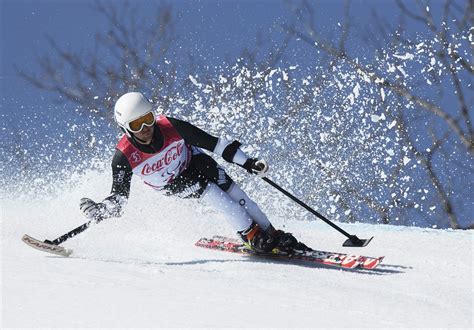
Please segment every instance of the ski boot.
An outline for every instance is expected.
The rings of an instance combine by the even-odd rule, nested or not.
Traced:
[[[265,231],[261,229],[259,225],[254,222],[249,228],[243,231],[239,232],[241,239],[252,249],[258,253],[281,253],[289,255],[289,254],[300,253],[307,251],[313,250],[297,240],[291,233],[287,233],[281,230],[276,230],[272,225]]]

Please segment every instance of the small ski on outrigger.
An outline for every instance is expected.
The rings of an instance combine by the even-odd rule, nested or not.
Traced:
[[[269,258],[283,260],[292,260],[325,265],[348,269],[361,268],[370,270],[376,268],[382,261],[384,257],[372,257],[357,255],[352,255],[343,253],[331,252],[316,250],[301,252],[296,252],[292,254],[285,253],[275,250],[270,253],[258,253],[238,239],[229,238],[221,236],[214,236],[210,239],[202,238],[195,243],[196,246],[210,249],[249,255],[264,258]]]

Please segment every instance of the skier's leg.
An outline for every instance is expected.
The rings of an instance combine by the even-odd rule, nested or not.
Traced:
[[[299,250],[301,251],[310,250],[307,246],[301,243],[290,233],[275,229],[264,214],[252,200],[233,182],[232,187],[226,192],[210,181],[203,195],[202,200],[217,209],[223,212],[229,222],[237,232],[242,240],[247,243],[258,252],[269,252],[276,248],[277,250],[288,252]]]
[[[229,196],[242,207],[243,207],[256,223],[265,231],[271,227],[271,224],[268,218],[261,210],[257,204],[234,182],[226,192]]]
[[[207,185],[206,190],[203,194],[203,201],[222,211],[235,230],[239,233],[240,237],[258,251],[270,252],[274,247],[285,251],[309,249],[304,245],[298,242],[291,233],[286,233],[273,227],[266,216],[260,209],[233,181],[227,174],[217,163],[213,158],[203,153],[193,154],[193,166],[199,173],[198,177]]]
[[[231,199],[240,205],[261,228],[261,229],[266,230],[271,227],[271,224],[267,217],[260,209],[255,202],[252,201],[247,195],[230,177],[223,168],[219,166],[213,158],[203,153],[192,156],[195,161],[195,166],[205,178],[212,182],[229,195]]]
[[[256,251],[263,252],[268,252],[276,248],[281,251],[289,252],[294,251],[301,251],[312,250],[304,244],[300,242],[290,233],[285,232],[281,230],[277,230],[273,227],[264,213],[260,209],[256,203],[250,199],[244,191],[235,183],[233,183],[227,192],[230,197],[245,209],[255,222],[247,229],[239,233],[242,239],[250,244]]]
[[[250,216],[239,204],[232,200],[228,194],[221,189],[215,184],[210,182],[209,182],[204,192],[201,197],[202,201],[219,211],[225,216],[227,220],[236,231],[236,232],[240,232],[245,230],[249,228],[252,224],[252,220]]]

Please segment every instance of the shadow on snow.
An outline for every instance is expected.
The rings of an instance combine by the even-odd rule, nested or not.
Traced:
[[[281,260],[260,258],[253,256],[243,256],[242,258],[224,259],[202,259],[185,261],[167,262],[148,261],[127,259],[121,260],[95,258],[79,257],[70,257],[66,258],[59,256],[46,256],[49,258],[66,259],[73,259],[90,260],[102,262],[136,265],[157,266],[189,266],[209,264],[242,263],[246,263],[250,264],[255,263],[264,264],[289,265],[299,267],[319,269],[330,269],[348,272],[375,275],[384,275],[404,273],[407,272],[404,270],[412,269],[412,267],[400,265],[380,264],[376,269],[368,270],[370,269],[356,268],[352,269],[322,264],[317,264],[310,262],[299,260]]]

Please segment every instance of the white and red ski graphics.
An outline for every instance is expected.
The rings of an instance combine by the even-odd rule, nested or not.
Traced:
[[[342,253],[330,252],[314,250],[300,253],[296,253],[291,255],[275,253],[262,254],[258,253],[244,245],[242,242],[236,239],[219,236],[215,236],[211,239],[201,238],[195,245],[200,247],[217,250],[242,254],[266,258],[271,258],[283,260],[296,260],[348,269],[360,268],[365,269],[374,269],[381,263],[384,257],[378,257],[378,258],[356,255],[351,255]]]
[[[67,249],[58,245],[55,245],[44,242],[36,239],[30,236],[25,234],[22,238],[22,241],[28,245],[32,247],[41,251],[51,253],[62,256],[67,257],[68,257],[72,254],[73,250],[71,249]]]

